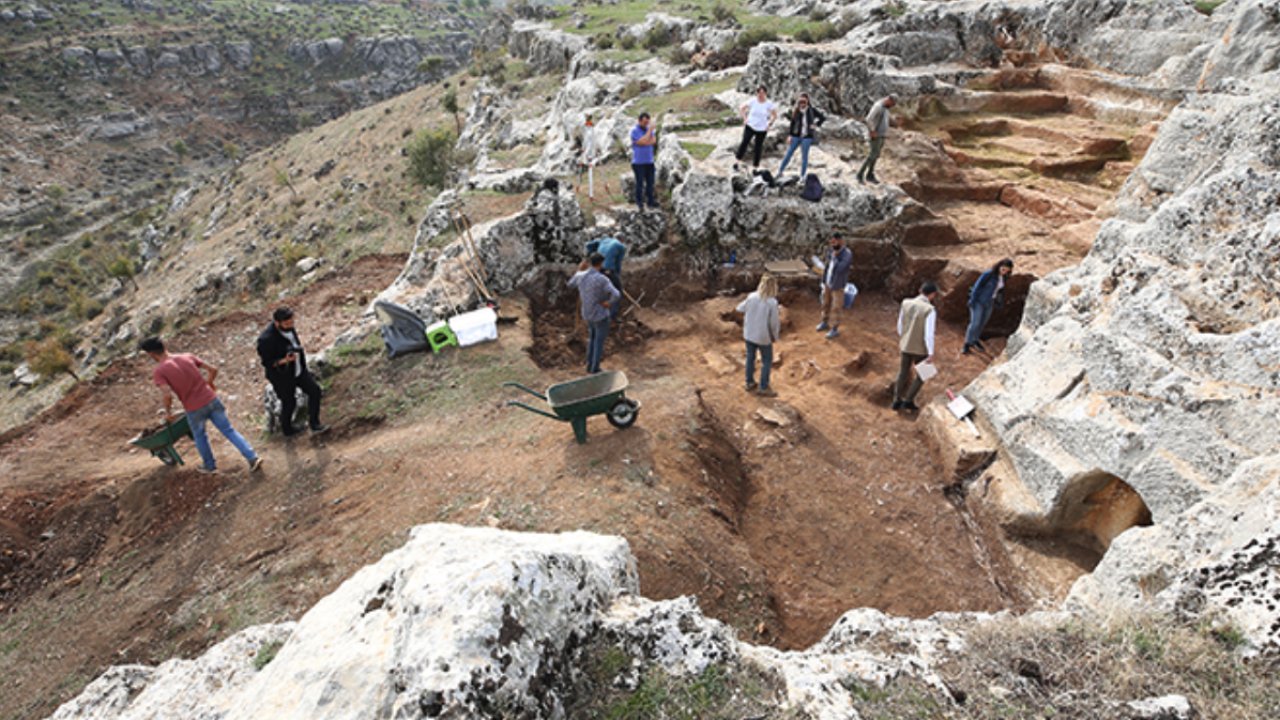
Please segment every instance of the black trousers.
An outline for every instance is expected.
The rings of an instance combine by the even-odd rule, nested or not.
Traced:
[[[312,375],[308,371],[294,378],[295,382],[281,381],[273,381],[272,385],[281,403],[281,412],[280,423],[283,435],[292,435],[296,430],[291,425],[297,408],[296,389],[301,389],[307,397],[307,402],[310,427],[315,428],[320,426],[320,410],[322,391]]]
[[[760,163],[763,147],[763,143],[767,135],[767,131],[759,131],[755,130],[748,125],[744,125],[743,138],[735,157],[740,161],[744,159],[749,145],[754,141],[753,166],[758,167]]]

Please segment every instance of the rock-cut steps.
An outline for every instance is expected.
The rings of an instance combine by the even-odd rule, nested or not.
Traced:
[[[1130,80],[1057,65],[971,73],[959,92],[921,97],[903,107],[903,140],[885,147],[890,167],[886,176],[931,210],[931,215],[903,229],[901,266],[894,279],[895,290],[905,293],[924,278],[936,279],[943,288],[942,315],[949,320],[964,321],[966,292],[979,272],[1004,256],[1014,258],[1017,271],[1009,286],[1007,307],[993,318],[991,328],[997,332],[1011,331],[1021,317],[1021,302],[1031,282],[1056,269],[1077,263],[1089,249],[1110,201],[1149,147],[1159,122],[1176,101],[1152,90],[1134,86]]]

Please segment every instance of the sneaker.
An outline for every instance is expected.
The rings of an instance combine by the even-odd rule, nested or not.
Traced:
[[[216,474],[217,472],[216,468],[210,468],[203,466],[198,466],[196,469],[197,472],[203,474],[210,474],[208,475]]]
[[[825,331],[829,329],[829,325],[824,321],[819,323],[816,327],[816,332],[821,332]]]
[[[962,353],[963,355],[967,355],[971,354],[972,350],[972,346],[970,344],[966,344],[963,346]]]
[[[892,404],[891,409],[895,411],[902,409],[904,402],[900,400],[894,400]]]
[[[261,469],[263,463],[263,459],[259,456],[249,463],[250,472],[255,472]]]
[[[324,433],[328,431],[329,427],[323,424],[318,425],[310,427],[310,432],[312,435],[316,435]]]
[[[830,340],[834,339],[839,336],[839,332],[838,327],[834,327],[825,335],[826,339]]]
[[[873,174],[866,175],[866,181],[872,184],[879,184],[880,182],[877,177]]]
[[[762,388],[758,390],[757,389],[756,394],[761,397],[776,397],[777,393],[771,388]]]
[[[755,390],[758,386],[756,382],[750,381],[745,384],[745,390],[749,392]]]
[[[974,347],[983,352],[987,352],[987,349],[983,343],[979,340],[973,343],[973,347]]]
[[[910,412],[918,412],[919,408],[914,402],[910,401],[903,401],[900,409]]]
[[[857,181],[861,184],[865,185],[866,181],[864,177],[860,175],[858,176],[857,177]]]

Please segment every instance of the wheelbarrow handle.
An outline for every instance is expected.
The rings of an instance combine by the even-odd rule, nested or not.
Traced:
[[[522,384],[515,382],[504,382],[502,387],[514,387],[524,391],[541,399],[547,402],[547,397],[541,392],[532,389]]]
[[[510,400],[505,404],[509,407],[513,406],[522,408],[534,413],[559,421],[564,420],[556,415],[534,407],[522,402],[513,400]]]

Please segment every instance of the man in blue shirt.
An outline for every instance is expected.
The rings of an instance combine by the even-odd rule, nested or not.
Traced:
[[[588,326],[587,373],[592,374],[600,372],[600,363],[603,357],[605,342],[609,330],[611,305],[622,296],[602,272],[604,256],[597,252],[592,254],[580,264],[579,269],[568,281],[568,285],[578,290],[581,302],[581,313]]]
[[[610,236],[587,242],[585,248],[588,255],[599,253],[604,257],[603,272],[620,294],[624,292],[621,276],[621,266],[627,250],[626,246],[616,238]],[[611,319],[617,319],[621,306],[621,299],[614,302],[610,312]]]
[[[631,130],[632,167],[635,178],[635,200],[639,209],[643,212],[646,202],[649,208],[657,208],[654,187],[655,180],[654,149],[656,140],[649,113],[640,113],[636,127]]]

